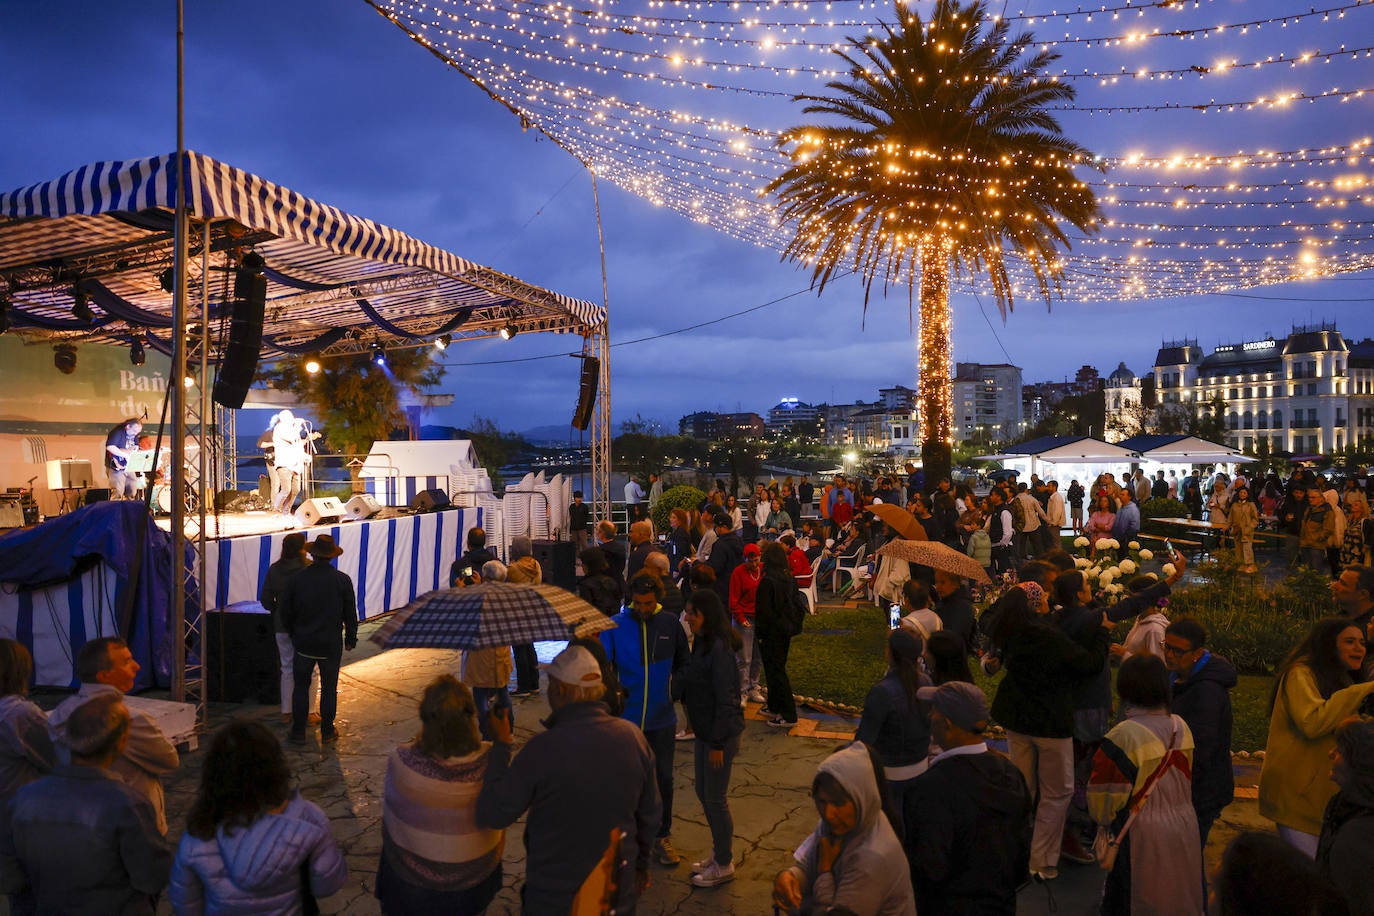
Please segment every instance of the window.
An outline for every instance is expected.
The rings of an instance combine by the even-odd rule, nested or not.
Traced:
[[[1229,398],[1232,400],[1236,400],[1238,397],[1238,389],[1232,387],[1229,391]]]
[[[1312,396],[1317,395],[1317,387],[1318,387],[1316,382],[1309,382],[1306,387],[1306,391],[1307,395]]]
[[[1246,410],[1243,415],[1243,428],[1248,430],[1254,428],[1254,417],[1252,411]]]
[[[1253,397],[1252,388],[1246,387],[1244,390],[1244,398],[1249,399]]]
[[[1276,410],[1273,411],[1272,418],[1273,428],[1278,429],[1283,429],[1283,414],[1282,410]]]
[[[1317,408],[1307,408],[1307,419],[1309,428],[1316,428],[1318,425],[1317,412]]]
[[[1229,413],[1229,429],[1235,430],[1239,428],[1239,418],[1236,412],[1233,411]]]
[[[1257,423],[1257,427],[1260,429],[1268,429],[1269,422],[1268,413],[1265,409],[1258,412]]]

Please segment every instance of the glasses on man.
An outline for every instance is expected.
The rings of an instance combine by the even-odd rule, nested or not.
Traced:
[[[1166,655],[1175,656],[1184,656],[1194,651],[1194,648],[1190,646],[1181,646],[1170,644],[1166,642],[1164,646],[1164,651]]]

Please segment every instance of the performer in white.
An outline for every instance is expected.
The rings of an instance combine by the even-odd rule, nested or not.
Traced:
[[[277,511],[290,516],[296,498],[300,491],[305,472],[310,458],[306,448],[310,438],[305,421],[295,418],[290,410],[282,410],[274,418],[272,424],[274,456],[273,480],[274,486],[273,508]]]

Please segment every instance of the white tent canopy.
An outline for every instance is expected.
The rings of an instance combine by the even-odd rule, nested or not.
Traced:
[[[1222,464],[1245,461],[1246,457],[1240,450],[1194,436],[1180,435],[1138,435],[1124,440],[1117,445],[1128,448],[1139,454],[1142,460],[1159,464]]]

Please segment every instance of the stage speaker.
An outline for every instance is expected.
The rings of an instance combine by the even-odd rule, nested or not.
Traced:
[[[336,497],[323,497],[306,500],[295,512],[295,518],[301,527],[310,527],[323,524],[332,524],[338,522],[344,514],[344,506]]]
[[[16,528],[23,527],[25,520],[21,498],[9,498],[0,496],[0,529]]]
[[[216,702],[255,702],[259,704],[277,704],[280,700],[280,662],[271,615],[267,613],[243,613],[209,612],[204,617],[203,641],[207,698]]]
[[[345,515],[351,520],[358,521],[370,518],[378,514],[384,508],[372,496],[364,494],[352,496],[344,506]]]
[[[575,543],[567,540],[532,540],[533,557],[540,563],[544,583],[573,591],[578,583],[575,568]]]
[[[590,423],[597,396],[599,378],[599,358],[583,355],[580,381],[579,396],[572,423],[575,428],[586,431]]]
[[[411,501],[410,506],[413,510],[420,512],[430,512],[448,508],[451,504],[448,494],[442,489],[434,488],[417,492]]]
[[[90,505],[97,502],[109,500],[111,492],[109,488],[91,488],[86,491],[84,498],[84,505]]]
[[[222,354],[213,390],[214,402],[232,409],[241,409],[256,372],[260,353],[264,319],[267,282],[262,273],[262,258],[253,252],[244,258],[244,266],[238,269],[235,281],[228,342]]]

